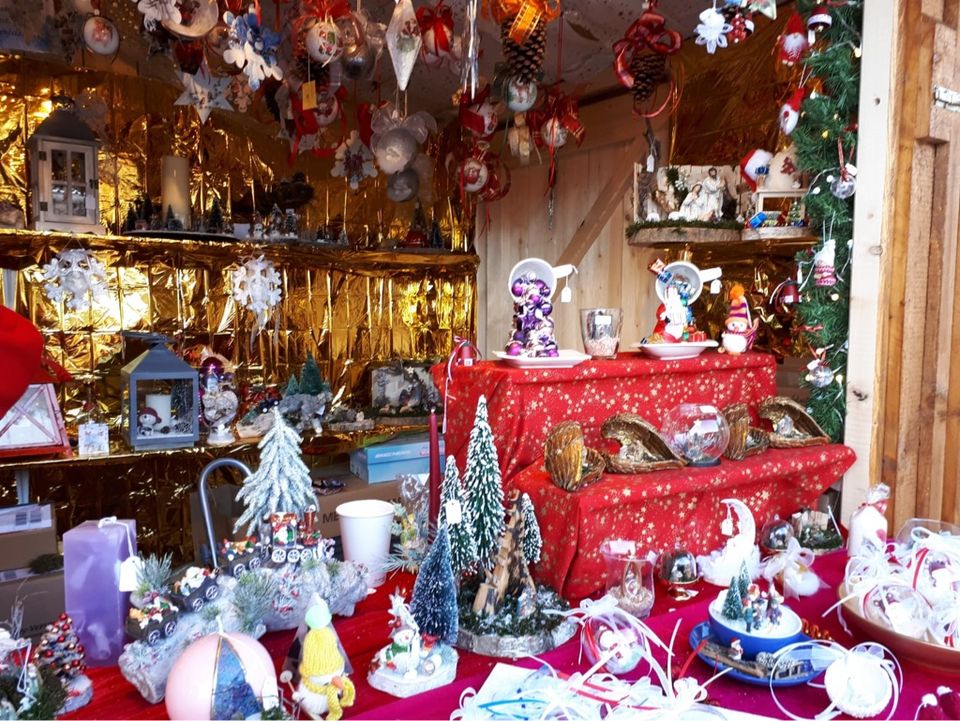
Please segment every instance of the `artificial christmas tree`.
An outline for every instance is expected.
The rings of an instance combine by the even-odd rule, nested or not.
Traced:
[[[234,526],[235,533],[246,523],[248,535],[253,535],[264,518],[274,513],[292,513],[301,517],[308,507],[317,504],[312,488],[312,480],[308,469],[302,460],[300,446],[301,438],[286,422],[276,406],[273,410],[273,424],[259,444],[260,454],[260,464],[256,472],[247,478],[236,498],[244,501],[246,508]]]
[[[80,708],[90,702],[92,696],[92,683],[83,673],[86,669],[84,648],[80,642],[73,628],[72,619],[64,612],[54,623],[48,625],[41,637],[36,650],[35,661],[37,667],[49,669],[61,683],[67,695],[61,714]]]
[[[740,590],[740,584],[734,581],[727,590],[723,605],[722,612],[723,617],[729,620],[740,620],[742,613],[742,596]]]
[[[504,499],[497,451],[488,419],[487,400],[482,394],[478,401],[473,429],[471,431],[467,452],[464,480],[473,530],[473,537],[477,545],[478,564],[481,570],[491,569],[495,563],[494,555],[497,551],[504,528]]]
[[[451,567],[451,553],[448,529],[445,525],[440,528],[415,581],[411,604],[411,612],[418,625],[420,632],[448,645],[452,644],[457,640],[458,630],[458,618],[457,591]]]
[[[448,528],[452,568],[455,578],[475,567],[477,560],[477,548],[472,534],[473,524],[469,505],[465,503],[465,493],[455,458],[452,454],[446,459],[445,472],[441,487],[441,502],[438,520],[438,524]]]
[[[299,384],[295,375],[291,375],[283,395],[285,397],[298,394],[300,393],[300,388]]]
[[[321,377],[319,369],[312,353],[308,353],[307,358],[302,368],[299,383],[299,393],[309,395],[318,395],[322,393],[324,389],[324,384]]]
[[[528,494],[524,493],[520,499],[519,504],[522,523],[521,542],[521,550],[528,563],[537,563],[540,559],[542,547],[542,540],[538,523],[535,513],[533,504]]]

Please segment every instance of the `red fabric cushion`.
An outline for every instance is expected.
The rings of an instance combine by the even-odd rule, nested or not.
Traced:
[[[44,342],[39,330],[26,318],[6,307],[0,306],[0,384],[0,417],[6,414],[22,395],[40,368],[40,360]]]

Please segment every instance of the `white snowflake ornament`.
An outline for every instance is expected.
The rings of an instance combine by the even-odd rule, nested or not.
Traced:
[[[91,300],[98,301],[106,297],[106,268],[95,256],[83,249],[70,249],[62,251],[43,267],[44,291],[50,300],[57,303],[64,301],[69,310],[81,311],[90,308]]]
[[[696,44],[705,46],[708,53],[713,55],[718,47],[727,48],[727,34],[732,30],[732,26],[726,22],[722,12],[714,6],[704,10],[699,16],[700,22],[694,29],[697,35]]]
[[[180,73],[181,81],[185,90],[175,102],[176,105],[191,105],[195,107],[203,125],[214,108],[233,110],[227,98],[231,85],[231,78],[225,77],[216,77],[211,74],[205,61],[203,62],[196,74]]]
[[[364,178],[376,176],[378,172],[374,161],[374,157],[372,152],[361,139],[357,130],[352,130],[349,137],[342,142],[338,147],[335,154],[335,162],[331,172],[332,177],[344,177],[352,189],[356,191]]]
[[[249,81],[250,87],[254,90],[259,89],[261,83],[267,76],[282,81],[283,73],[278,63],[278,48],[281,42],[281,36],[269,28],[262,25],[255,5],[250,5],[246,14],[235,15],[227,10],[222,17],[229,29],[226,40],[228,47],[223,53],[224,61],[242,69]]]
[[[233,289],[233,297],[237,303],[253,313],[257,321],[258,328],[262,330],[269,318],[271,312],[279,303],[282,297],[281,284],[281,277],[272,261],[266,260],[261,256],[246,261],[232,273]]]

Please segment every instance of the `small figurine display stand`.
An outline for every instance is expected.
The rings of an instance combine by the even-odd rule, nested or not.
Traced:
[[[872,546],[876,550],[881,550],[886,547],[888,534],[888,526],[885,514],[890,494],[890,489],[886,484],[880,483],[873,486],[868,490],[865,502],[852,514],[849,531],[847,547],[849,556],[856,556],[864,553],[868,550],[867,546]]]
[[[336,634],[332,627],[330,610],[322,600],[308,609],[305,619],[308,629],[303,641],[301,662],[299,667],[300,681],[292,698],[310,718],[337,721],[343,717],[343,708],[354,705],[356,694],[354,685],[345,672],[346,662]]]

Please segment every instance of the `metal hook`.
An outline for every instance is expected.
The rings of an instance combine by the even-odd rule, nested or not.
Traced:
[[[253,474],[247,465],[233,458],[221,458],[211,462],[204,467],[199,480],[199,499],[212,560],[212,566],[215,570],[218,566],[217,545],[213,530],[213,526],[208,499],[208,478],[213,471],[223,467],[233,467],[244,473],[246,478]]]

